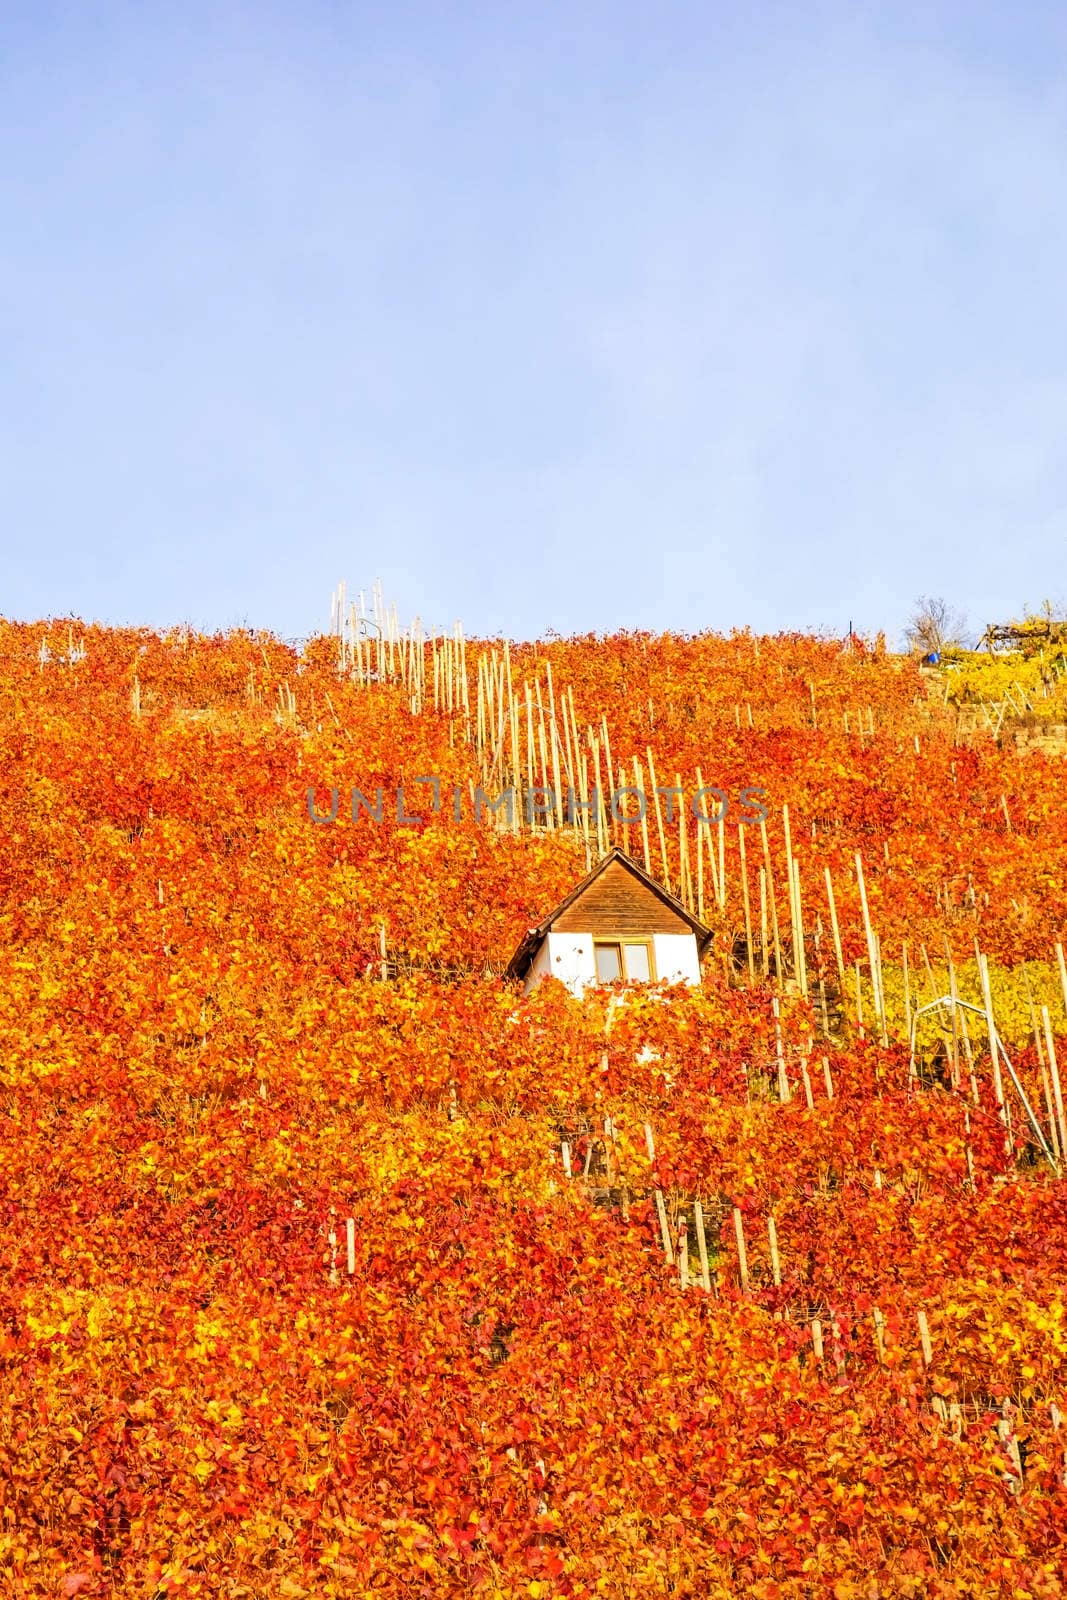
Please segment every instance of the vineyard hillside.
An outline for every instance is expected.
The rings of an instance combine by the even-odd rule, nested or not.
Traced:
[[[1067,1586],[1067,1136],[1062,1093],[1067,1064],[1067,700],[1062,661],[976,653],[929,668],[875,639],[626,633],[520,643],[402,629],[383,608],[372,623],[338,594],[330,631],[293,644],[252,628],[219,634],[0,620],[0,1594],[22,1597],[393,1597],[834,1600],[983,1596],[1054,1600]],[[698,985],[609,985],[576,998],[553,980],[528,993],[505,973],[523,939],[611,849],[624,850],[711,934]]]

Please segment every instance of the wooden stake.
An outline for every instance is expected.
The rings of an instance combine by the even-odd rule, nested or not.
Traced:
[[[603,740],[605,755],[605,770],[610,784],[613,780],[613,767],[606,715],[602,713],[601,718],[601,732]],[[608,822],[609,836],[618,841],[619,835],[618,829],[620,825],[616,824],[613,816],[608,809],[610,805],[610,795],[605,795],[604,800]]]
[[[720,814],[717,827],[718,839],[718,879],[719,907],[720,911],[725,910],[726,885],[725,862],[725,817]]]
[[[992,1066],[995,1098],[1001,1120],[1006,1122],[1003,1083],[1000,1069],[998,1044],[993,1009],[987,959],[984,954],[979,954],[978,961],[984,1007],[985,1007],[990,1054]]]
[[[958,1089],[960,1081],[959,1049],[960,1035],[959,1020],[961,1015],[958,1005],[958,992],[955,968],[946,934],[944,941],[951,1005],[950,1071],[953,1090]]]
[[[674,1260],[674,1254],[662,1191],[657,1187],[654,1192],[661,1233],[661,1239],[667,1264],[672,1264]]]
[[[776,978],[780,984],[783,979],[779,926],[769,843],[765,819],[761,818],[760,826],[768,895],[771,910],[772,928]]]
[[[1043,1058],[1039,1062],[1043,1096],[1048,1123],[1053,1154],[1055,1162],[1059,1165],[1061,1158],[1061,1149],[1060,1145],[1057,1120],[1051,1087],[1050,1077]],[[1035,1038],[1040,1046],[1039,1036],[1035,1034]]]
[[[795,913],[796,944],[794,957],[795,969],[800,986],[801,994],[807,999],[808,993],[806,959],[801,891],[798,860],[793,856],[791,864]]]
[[[711,1287],[709,1265],[703,1214],[701,1202],[698,1198],[693,1205],[695,1231],[700,1265],[702,1287],[706,1293],[710,1293]]]
[[[749,1282],[746,1250],[745,1245],[742,1214],[739,1208],[735,1206],[733,1210],[733,1217],[738,1256],[740,1284],[742,1293],[749,1293]]]
[[[654,802],[658,836],[660,846],[663,880],[665,886],[669,891],[671,887],[661,807],[654,762],[651,746],[646,746],[650,784]]]
[[[601,774],[600,743],[598,738],[592,737],[595,768],[595,782],[598,799],[596,815],[598,850],[601,855],[607,854],[608,846],[608,831],[610,824],[608,809],[608,794],[604,787]]]
[[[752,946],[752,927],[744,832],[744,825],[738,827],[738,838],[746,945],[747,964],[749,981],[754,981],[755,973]]]
[[[759,892],[761,943],[761,970],[764,978],[768,977],[769,967],[766,869],[761,865],[759,869]]]
[[[824,869],[830,919],[838,971],[839,987],[843,1003],[845,995],[845,969],[843,959],[841,940],[830,869],[828,865]]]
[[[785,1066],[782,1033],[780,1019],[780,1005],[778,996],[774,995],[771,1000],[772,1012],[775,1028],[778,1084],[780,1103],[787,1104],[791,1102],[791,1093]]]
[[[773,1281],[776,1287],[781,1287],[782,1280],[776,1226],[773,1215],[768,1214],[767,1223],[768,1239]]]
[[[806,1103],[809,1110],[814,1110],[814,1102],[811,1082],[808,1070],[807,1062],[805,1058],[801,1058],[800,1066],[803,1085],[805,1093]]]
[[[713,896],[717,906],[721,907],[722,902],[714,850],[712,845],[710,831],[710,823],[705,821],[697,823],[698,838],[702,841],[707,850]],[[704,787],[701,769],[698,767],[696,773],[698,791]]]
[[[640,821],[644,864],[646,872],[651,873],[651,864],[647,808],[647,798],[642,805]],[[637,757],[633,756],[634,784],[639,793],[643,795],[645,791],[643,772]]]
[[[689,859],[688,840],[686,826],[686,812],[684,791],[682,787],[680,774],[676,774],[675,786],[681,793],[678,815],[680,896],[689,910],[693,909],[693,893]]]
[[[526,783],[529,808],[527,818],[531,831],[535,830],[537,826],[532,799],[534,787],[534,744],[532,695],[528,681],[523,682],[526,712]]]
[[[796,910],[789,808],[787,804],[782,805],[782,816],[785,844],[785,864],[790,922],[790,937],[794,977],[799,979],[800,965],[800,958],[798,954],[798,936]]]
[[[855,855],[855,864],[868,951],[872,981],[873,1001],[876,1020],[884,1027],[884,1014],[880,999],[878,984],[878,963],[863,873],[861,854],[857,851]]]
[[[874,1326],[874,1333],[877,1355],[879,1364],[884,1365],[885,1361],[884,1320],[881,1310],[875,1306],[872,1312],[872,1318]]]
[[[1067,1122],[1065,1122],[1063,1097],[1053,1034],[1051,1024],[1049,1008],[1043,1004],[1041,1011],[1047,1050],[1049,1074],[1051,1079],[1061,1151],[1067,1154]]]

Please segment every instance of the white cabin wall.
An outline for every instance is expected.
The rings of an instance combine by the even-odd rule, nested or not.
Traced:
[[[580,997],[585,987],[596,983],[596,969],[592,933],[560,933],[552,932],[548,937],[551,972],[560,979],[571,992]]]
[[[657,980],[670,983],[685,982],[692,985],[700,985],[700,967],[696,936],[691,933],[682,935],[657,933],[652,936]]]
[[[528,995],[549,973],[549,960],[548,939],[546,938],[539,947],[527,972],[523,991]]]
[[[532,962],[525,983],[525,992],[529,993],[548,975],[556,976],[577,998],[597,981],[593,934],[589,933],[551,932],[545,937]],[[700,966],[696,939],[694,934],[677,935],[656,933],[651,936],[657,981],[672,983],[684,982],[694,985],[700,985]]]
[[[527,994],[548,975],[556,976],[573,994],[580,997],[585,987],[595,982],[596,974],[592,935],[579,933],[549,933],[538,950],[527,976],[525,990]]]

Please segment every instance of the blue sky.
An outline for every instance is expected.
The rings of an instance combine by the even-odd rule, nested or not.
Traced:
[[[520,637],[621,628],[902,629],[918,593],[945,594],[980,625],[1067,592],[1067,12],[1060,6],[494,4],[39,4],[6,7],[0,26],[0,613],[219,628],[247,622],[295,637],[325,626],[336,579],[356,589],[379,577],[403,617]]]

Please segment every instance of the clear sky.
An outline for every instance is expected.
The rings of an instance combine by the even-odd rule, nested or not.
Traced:
[[[13,0],[0,20],[0,614],[221,627],[250,622],[292,637],[326,626],[332,586],[382,583],[403,617],[520,637],[620,628],[902,629],[918,593],[944,594],[981,625],[1067,592],[1067,14],[1064,4],[801,4],[463,3],[71,3]]]

